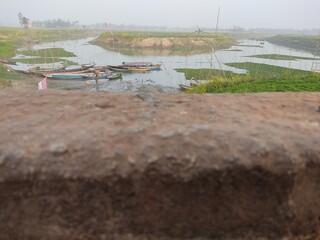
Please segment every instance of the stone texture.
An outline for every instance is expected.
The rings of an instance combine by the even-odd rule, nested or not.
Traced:
[[[320,93],[278,93],[219,95],[173,95],[146,93],[128,94],[94,93],[86,92],[11,90],[0,90],[0,239],[185,239],[316,239],[319,235],[320,213],[320,121]]]

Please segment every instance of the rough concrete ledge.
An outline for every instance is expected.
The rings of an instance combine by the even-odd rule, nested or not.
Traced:
[[[142,93],[130,94],[48,91],[0,90],[0,239],[193,239],[316,239],[320,236],[320,93],[286,93],[234,95],[173,95]]]

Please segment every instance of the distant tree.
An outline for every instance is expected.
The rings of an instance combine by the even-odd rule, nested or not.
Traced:
[[[36,27],[54,28],[70,28],[75,27],[79,25],[79,21],[70,22],[68,19],[67,21],[60,19],[51,19],[53,20],[38,21],[34,21],[33,20],[32,25]]]
[[[72,27],[75,28],[77,28],[79,25],[79,21],[73,21],[72,23]]]
[[[26,29],[28,29],[30,25],[30,21],[29,18],[27,18],[24,16],[23,15],[20,11],[18,15],[18,16],[21,27],[22,26]]]
[[[245,30],[245,29],[239,26],[233,26],[232,31],[241,32]]]

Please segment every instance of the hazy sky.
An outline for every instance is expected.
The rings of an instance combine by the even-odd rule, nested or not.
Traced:
[[[309,28],[320,28],[320,0],[112,0],[6,0],[1,0],[0,5],[0,25],[11,24],[18,24],[18,13],[21,12],[31,20],[60,19],[74,21],[79,20],[81,24],[105,23],[147,25],[165,26],[176,27],[194,27],[198,25],[202,27],[215,27],[219,5],[221,8],[219,27],[224,28],[232,27],[236,25],[246,28],[260,27],[267,28],[292,28],[296,29]]]

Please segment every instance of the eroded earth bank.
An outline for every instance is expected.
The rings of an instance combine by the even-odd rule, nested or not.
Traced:
[[[57,91],[8,90],[0,90],[0,239],[173,239],[317,239],[319,235],[320,212],[320,93],[287,93],[232,95],[174,95],[143,93],[122,94]]]

